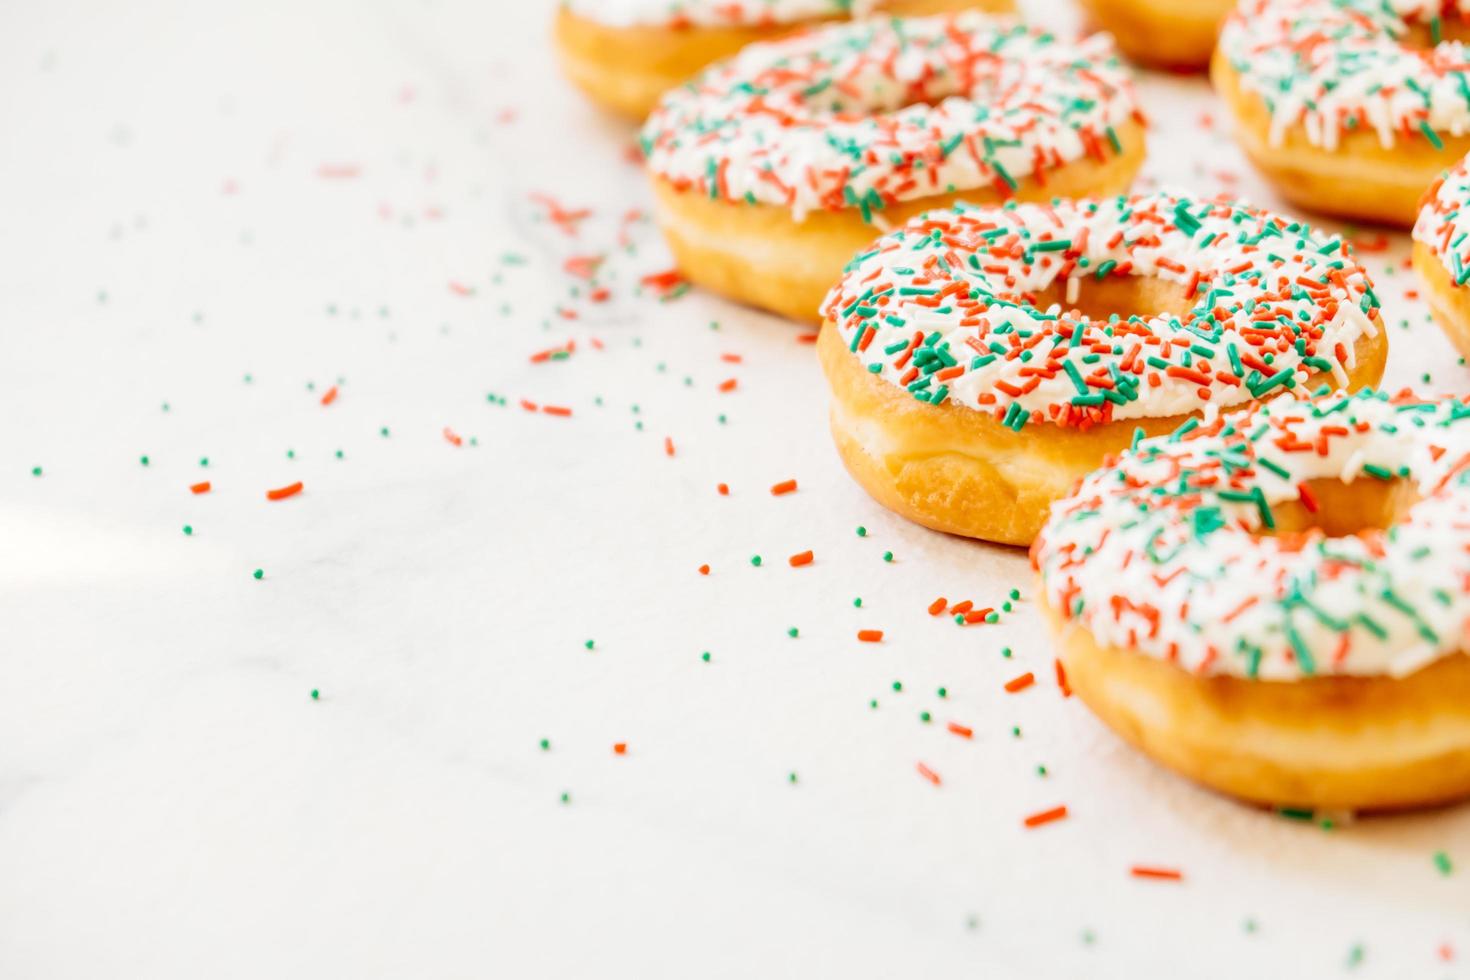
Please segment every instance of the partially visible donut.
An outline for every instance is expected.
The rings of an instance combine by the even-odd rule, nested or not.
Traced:
[[[1470,67],[1461,40],[1470,36],[1465,0],[1393,0],[1245,0],[1227,21],[1211,68],[1215,84],[1235,120],[1238,140],[1254,163],[1292,203],[1317,211],[1408,227],[1415,222],[1420,196],[1442,171],[1470,152]]]
[[[1144,130],[1129,77],[1104,35],[1073,43],[1011,21],[974,13],[945,18],[867,21],[836,25],[778,42],[754,45],[664,97],[643,130],[643,144],[656,195],[656,214],[682,271],[695,284],[801,321],[817,321],[822,298],[855,252],[918,212],[962,198],[969,201],[1040,200],[1117,192],[1129,186],[1144,157]]]
[[[1463,160],[1432,186],[1425,196],[1413,234],[1413,264],[1425,287],[1427,299],[1439,324],[1461,355],[1470,357],[1470,283],[1470,177],[1470,166]]]
[[[1115,731],[1156,760],[1213,789],[1256,803],[1325,809],[1384,810],[1435,804],[1470,796],[1470,659],[1465,652],[1470,616],[1470,405],[1364,393],[1299,400],[1287,395],[1140,443],[1056,505],[1032,552],[1044,612],[1055,630],[1067,684]]]
[[[586,95],[606,108],[641,121],[663,93],[685,82],[714,61],[730,57],[749,44],[773,39],[832,20],[875,14],[920,16],[974,9],[1009,13],[1014,0],[744,0],[563,0],[556,15],[555,41],[565,73]]]
[[[832,392],[831,427],[841,456],[854,477],[880,503],[930,528],[1003,543],[1030,544],[1051,505],[1087,473],[1142,434],[1167,433],[1207,408],[1320,385],[1354,388],[1379,382],[1389,346],[1370,281],[1337,237],[1240,205],[1166,194],[985,208],[964,206],[923,215],[859,254],[827,301],[819,351]]]
[[[1100,27],[1110,31],[1125,54],[1133,61],[1155,67],[1180,70],[1199,70],[1207,66],[1214,49],[1222,22],[1235,5],[1234,0],[1082,0],[1082,5]]]

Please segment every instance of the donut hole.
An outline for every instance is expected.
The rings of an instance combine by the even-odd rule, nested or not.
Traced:
[[[1408,32],[1397,39],[1399,44],[1406,49],[1417,51],[1431,51],[1440,43],[1457,42],[1470,44],[1470,21],[1452,11],[1446,16],[1440,18],[1437,28],[1425,21],[1417,20],[1408,22]]]
[[[1272,509],[1274,528],[1261,532],[1266,535],[1298,538],[1312,536],[1315,532],[1330,538],[1374,536],[1401,522],[1420,497],[1413,482],[1402,478],[1382,479],[1363,477],[1349,483],[1335,478],[1319,478],[1304,482],[1305,492],[1298,500],[1275,505]]]
[[[1143,276],[1112,276],[1099,280],[1090,274],[1058,281],[1035,297],[1037,307],[1044,309],[1059,304],[1064,312],[1095,320],[1106,320],[1115,315],[1123,319],[1135,316],[1146,318],[1167,315],[1184,317],[1196,304],[1187,297],[1183,285],[1163,279]]]

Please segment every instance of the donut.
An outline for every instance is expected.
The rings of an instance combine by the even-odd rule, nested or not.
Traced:
[[[1113,34],[1120,48],[1132,61],[1161,68],[1196,70],[1206,67],[1214,50],[1221,23],[1235,5],[1235,0],[1082,0],[1082,6],[1096,23]]]
[[[1364,392],[1297,399],[1288,394],[1142,441],[1057,503],[1031,554],[1039,580],[1038,601],[1057,641],[1065,684],[1109,727],[1158,762],[1212,789],[1256,804],[1352,811],[1392,810],[1444,803],[1470,795],[1470,659],[1464,654],[1470,618],[1470,407],[1463,402]]]
[[[1370,281],[1338,238],[1239,204],[1158,193],[1092,201],[957,208],[922,215],[857,256],[828,298],[817,347],[832,394],[830,422],[837,449],[850,473],[879,503],[917,523],[945,532],[1007,544],[1029,545],[1045,521],[1049,507],[1110,454],[1126,448],[1138,435],[1168,433],[1206,409],[1316,386],[1355,388],[1379,382],[1389,346]]]
[[[1413,233],[1412,261],[1415,269],[1426,288],[1426,296],[1437,321],[1460,354],[1470,358],[1470,248],[1470,214],[1465,209],[1470,200],[1470,169],[1463,160],[1426,193]]]
[[[821,300],[850,258],[879,235],[923,211],[961,198],[980,203],[1117,192],[1130,184],[1144,157],[1144,131],[1130,80],[1105,35],[1073,43],[1010,21],[970,12],[956,16],[844,23],[776,42],[755,45],[664,97],[645,125],[642,137],[659,222],[683,274],[698,286],[795,319],[818,323]]]
[[[904,16],[939,14],[973,8],[1009,13],[1014,0],[739,0],[562,0],[554,24],[555,43],[565,74],[587,95],[606,108],[641,121],[663,93],[687,81],[707,65],[735,54],[748,44],[769,40],[830,20],[881,12]]]
[[[1212,65],[1213,80],[1234,119],[1237,138],[1248,157],[1292,203],[1316,211],[1407,227],[1415,223],[1420,195],[1442,171],[1470,151],[1470,66],[1459,38],[1470,37],[1469,4],[1428,0],[1246,0],[1226,22]]]

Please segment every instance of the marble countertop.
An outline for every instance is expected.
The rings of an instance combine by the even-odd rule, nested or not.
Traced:
[[[1056,690],[1023,554],[926,533],[881,510],[843,473],[825,428],[826,389],[801,327],[644,278],[667,269],[627,126],[600,115],[558,78],[550,51],[550,2],[28,3],[0,15],[0,623],[0,977],[811,977],[1466,976],[1470,931],[1470,808],[1324,827],[1244,808],[1161,773]],[[1154,125],[1146,182],[1279,202],[1243,164],[1203,80],[1152,75],[1140,82]],[[1404,235],[1363,235],[1393,330],[1389,384],[1470,391],[1470,377],[1413,296]],[[1014,587],[1024,596],[997,625],[963,628],[924,612],[936,595],[997,606]],[[1065,803],[1069,819],[1026,831],[1024,816]],[[1135,864],[1180,869],[1179,883],[1133,878]],[[1010,696],[1003,682],[1029,669],[1043,682]],[[264,492],[299,481],[301,494],[271,503]],[[809,548],[816,562],[793,570],[785,557]],[[856,643],[863,628],[884,629],[882,645]],[[1031,13],[1066,20],[1058,0]]]

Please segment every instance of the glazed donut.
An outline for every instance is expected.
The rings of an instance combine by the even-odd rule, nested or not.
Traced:
[[[1378,383],[1388,346],[1370,281],[1337,238],[1241,205],[1162,194],[1098,201],[980,208],[965,206],[921,216],[856,257],[827,300],[818,349],[832,391],[831,428],[841,457],[856,480],[879,502],[909,519],[937,530],[1009,544],[1029,545],[1046,519],[1049,506],[1110,455],[1127,447],[1139,433],[1167,433],[1203,409],[1321,385],[1352,388]]]
[[[1470,169],[1464,160],[1431,187],[1425,197],[1413,233],[1413,266],[1426,287],[1427,299],[1439,324],[1460,354],[1470,358],[1470,248],[1470,213],[1466,209],[1470,202]]]
[[[1441,18],[1447,3],[1435,0],[1246,0],[1226,22],[1212,65],[1213,80],[1236,122],[1237,138],[1255,165],[1296,205],[1328,213],[1408,227],[1414,223],[1422,193],[1444,169],[1470,151],[1470,68],[1461,38],[1470,36],[1470,1],[1457,0],[1461,13]]]
[[[850,258],[882,232],[929,208],[946,205],[961,196],[970,201],[1030,200],[1114,192],[1129,186],[1144,157],[1144,134],[1130,81],[1105,35],[1072,44],[1015,23],[974,13],[945,18],[869,21],[837,25],[779,42],[754,45],[662,99],[643,130],[644,149],[655,192],[656,214],[682,272],[699,286],[796,319],[816,322],[821,300]]]
[[[1057,637],[1066,683],[1109,726],[1152,758],[1209,787],[1254,803],[1321,809],[1388,810],[1443,803],[1470,795],[1470,659],[1464,654],[1470,609],[1470,406],[1455,400],[1428,401],[1363,392],[1299,400],[1286,395],[1138,445],[1057,504],[1033,551],[1041,606]]]
[[[1196,70],[1206,67],[1214,50],[1221,23],[1235,5],[1234,0],[1082,0],[1082,6],[1099,25],[1113,34],[1119,46],[1132,61],[1161,68]]]
[[[642,121],[663,93],[687,81],[707,65],[733,55],[749,44],[769,40],[834,19],[878,13],[905,16],[939,14],[974,8],[996,12],[1011,12],[1014,0],[745,0],[562,0],[554,26],[555,43],[565,73],[586,95],[607,108]]]

